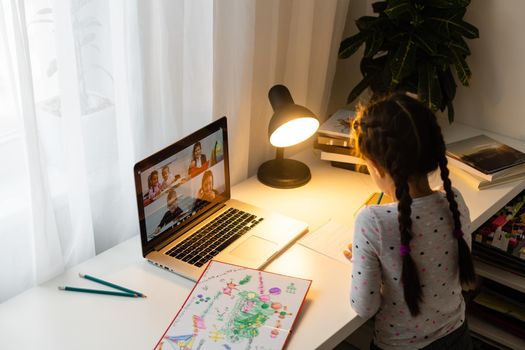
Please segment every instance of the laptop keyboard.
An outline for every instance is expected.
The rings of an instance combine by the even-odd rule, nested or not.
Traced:
[[[228,246],[263,220],[263,218],[257,216],[234,208],[230,208],[223,213],[180,243],[165,253],[166,254],[193,265],[200,267],[219,253]]]

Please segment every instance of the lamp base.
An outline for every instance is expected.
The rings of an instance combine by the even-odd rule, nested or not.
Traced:
[[[280,188],[296,188],[308,183],[311,178],[311,174],[309,168],[303,163],[299,161],[291,159],[275,159],[265,162],[259,167],[257,175],[260,182],[271,187]]]

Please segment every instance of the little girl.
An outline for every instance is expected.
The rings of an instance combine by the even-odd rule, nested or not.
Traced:
[[[366,206],[358,214],[355,221],[354,242],[344,254],[353,261],[351,295],[351,305],[358,315],[367,318],[375,316],[375,333],[371,349],[393,350],[398,349],[471,349],[472,345],[465,319],[465,303],[461,292],[463,286],[474,284],[475,274],[469,248],[470,236],[463,234],[464,230],[468,232],[469,214],[461,195],[451,187],[445,152],[445,144],[434,114],[422,103],[404,94],[394,94],[370,105],[359,112],[353,124],[357,150],[362,154],[372,178],[379,188],[397,201],[391,204]],[[445,192],[433,191],[429,185],[427,175],[439,167]]]
[[[150,201],[154,201],[161,192],[161,189],[159,181],[158,171],[154,170],[148,177],[148,189],[149,187],[148,193],[148,197]]]
[[[204,200],[209,202],[213,201],[216,197],[218,193],[217,192],[213,187],[214,186],[213,181],[213,174],[211,170],[206,170],[203,175],[202,180],[201,188],[199,190],[197,196],[198,199]]]

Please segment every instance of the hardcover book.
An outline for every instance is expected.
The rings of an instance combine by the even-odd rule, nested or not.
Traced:
[[[317,143],[321,145],[332,146],[343,147],[348,148],[352,147],[352,143],[348,137],[340,138],[338,137],[318,135],[317,139]]]
[[[355,116],[355,112],[345,109],[339,109],[333,114],[324,122],[321,125],[318,130],[318,135],[323,136],[329,136],[333,138],[342,138],[350,141],[350,128],[353,120]]]
[[[361,158],[354,156],[350,154],[345,154],[329,152],[321,151],[321,160],[325,160],[343,163],[347,163],[359,165],[366,165],[365,161]]]
[[[480,177],[478,177],[459,168],[455,167],[449,167],[449,170],[458,177],[476,189],[481,190],[504,184],[511,182],[525,179],[525,169],[515,169],[518,171],[506,174],[490,181]]]
[[[450,164],[476,176],[485,180],[492,181],[510,173],[515,174],[525,172],[525,153],[524,153],[485,135],[479,135],[467,139],[452,143],[447,145],[447,157]]]
[[[243,267],[215,261],[211,261],[181,308],[156,346],[155,350],[176,349],[283,349],[311,284],[311,280],[307,280]]]
[[[350,147],[331,145],[324,144],[317,141],[314,141],[313,146],[314,148],[325,152],[336,153],[340,154],[356,156],[357,158],[357,154],[354,148]]]

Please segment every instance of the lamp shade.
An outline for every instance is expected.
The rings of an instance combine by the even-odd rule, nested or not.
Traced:
[[[258,169],[258,179],[263,183],[269,186],[279,188],[292,188],[301,186],[309,181],[311,177],[309,168],[304,164],[296,160],[290,159],[284,159],[284,147],[295,145],[307,139],[315,133],[319,126],[319,120],[312,111],[305,107],[295,104],[288,89],[282,85],[275,85],[270,90],[268,96],[274,112],[268,127],[268,136],[271,144],[277,148],[276,159],[265,162]]]
[[[315,133],[319,126],[319,122],[314,113],[305,107],[295,104],[288,89],[282,85],[274,85],[269,92],[269,99],[273,109],[274,113],[270,121],[268,129],[268,134],[271,144],[276,147],[288,147],[299,143],[307,139]]]

